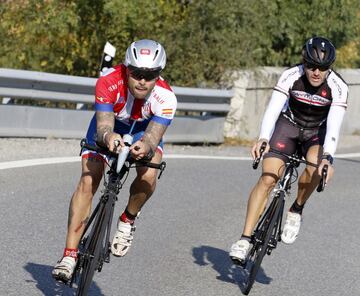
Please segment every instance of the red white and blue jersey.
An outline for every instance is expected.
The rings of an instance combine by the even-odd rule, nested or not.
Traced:
[[[126,66],[121,64],[110,69],[102,76],[97,80],[95,94],[96,98],[95,103],[95,111],[114,112],[116,120],[123,122],[121,123],[129,124],[130,120],[144,121],[148,121],[152,120],[161,124],[168,126],[174,117],[177,105],[177,100],[174,93],[166,81],[160,77],[157,81],[154,88],[145,99],[137,99],[129,91],[127,83]]]

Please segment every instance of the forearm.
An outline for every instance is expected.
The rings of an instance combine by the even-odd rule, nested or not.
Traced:
[[[330,109],[327,119],[327,124],[326,135],[323,147],[324,147],[324,153],[330,154],[330,155],[334,156],[336,149],[340,132],[340,130],[343,119],[346,109],[342,106],[332,106]]]
[[[115,117],[113,112],[106,112],[98,111],[96,112],[97,130],[97,141],[101,143],[106,144],[106,138],[109,134],[113,132],[115,120]]]
[[[145,131],[143,136],[142,141],[148,145],[153,152],[155,151],[161,140],[167,128],[167,126],[156,122],[154,121],[150,121]]]

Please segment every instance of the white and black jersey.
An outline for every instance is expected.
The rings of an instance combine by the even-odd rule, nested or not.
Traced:
[[[335,105],[347,107],[348,87],[339,74],[334,71],[330,70],[323,84],[318,87],[315,87],[310,84],[305,74],[303,65],[301,64],[286,70],[281,76],[274,90],[284,93],[288,98],[288,103],[284,111],[291,119],[301,126],[306,128],[320,126],[327,118],[329,112],[330,106]]]
[[[348,87],[339,74],[330,69],[324,82],[320,86],[316,87],[312,86],[308,80],[305,73],[304,66],[300,64],[285,70],[280,77],[275,87],[263,118],[259,139],[263,139],[270,140],[275,128],[276,122],[281,114],[300,128],[306,129],[317,128],[321,127],[326,128],[326,135],[323,147],[324,151],[334,155],[336,148],[341,125],[345,111],[347,107]]]

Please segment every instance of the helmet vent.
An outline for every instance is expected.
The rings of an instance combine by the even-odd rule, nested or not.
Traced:
[[[156,50],[153,60],[153,61],[157,58],[159,51],[160,50]]]
[[[133,51],[135,59],[139,58],[137,56],[136,49],[134,47]]]

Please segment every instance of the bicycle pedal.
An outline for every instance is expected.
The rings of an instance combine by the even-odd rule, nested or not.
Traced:
[[[277,244],[274,240],[273,242],[269,242],[268,247],[271,249],[277,248],[276,247]]]
[[[231,257],[232,262],[236,265],[241,267],[245,267],[246,265],[246,260],[240,260],[234,257]]]

